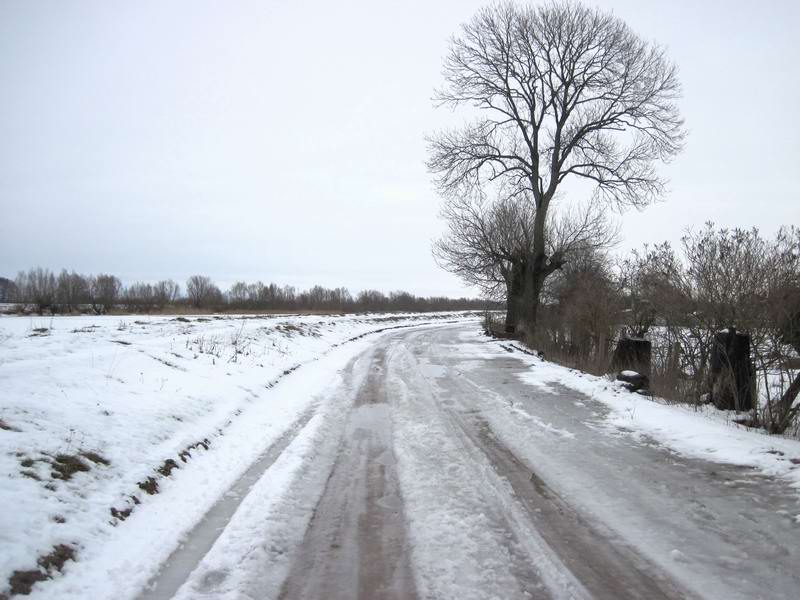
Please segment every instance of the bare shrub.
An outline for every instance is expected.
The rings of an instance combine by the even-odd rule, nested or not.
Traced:
[[[9,303],[15,300],[17,294],[15,282],[5,277],[0,277],[0,303]]]
[[[89,282],[86,277],[75,272],[76,271],[69,272],[64,268],[57,278],[56,289],[56,301],[61,311],[69,313],[79,309],[81,305],[87,303],[89,298]]]
[[[229,306],[233,308],[244,308],[252,305],[250,300],[251,296],[249,292],[247,282],[235,282],[228,291],[226,295]]]
[[[122,289],[121,281],[115,276],[107,274],[101,274],[89,278],[89,301],[93,311],[97,314],[106,314],[113,308],[120,296]]]
[[[180,296],[180,287],[177,283],[170,279],[158,281],[153,287],[153,301],[156,307],[160,310],[169,305],[174,305]]]
[[[800,233],[794,228],[781,229],[773,239],[762,236],[757,229],[718,229],[708,222],[702,229],[687,232],[682,241],[679,255],[666,244],[631,255],[620,271],[628,324],[653,340],[653,384],[659,393],[675,399],[702,402],[711,390],[709,371],[715,336],[719,331],[732,327],[750,336],[752,357],[755,364],[758,404],[751,422],[760,424],[772,431],[783,431],[797,420],[797,410],[794,405],[800,385],[797,374],[797,346],[793,347],[795,318],[800,314]]]
[[[605,253],[589,250],[578,255],[553,277],[546,290],[541,327],[533,345],[551,358],[572,367],[599,374],[607,371],[612,343],[617,332],[621,305],[617,286],[610,261]]]
[[[223,300],[222,294],[218,287],[214,284],[210,277],[198,275],[194,275],[187,280],[186,287],[187,297],[191,305],[197,308],[211,308],[222,304]]]
[[[136,282],[126,288],[124,294],[124,302],[128,310],[135,312],[142,312],[147,313],[153,310],[156,305],[156,300],[154,288],[151,284],[142,282]]]

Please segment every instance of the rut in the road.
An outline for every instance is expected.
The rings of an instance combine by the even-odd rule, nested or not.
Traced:
[[[392,445],[391,418],[382,383],[385,353],[382,349],[373,356],[369,375],[359,391],[345,430],[335,464],[281,594],[281,599],[370,599],[381,600],[417,598],[406,538],[406,525]]]
[[[187,542],[181,545],[167,560],[161,570],[149,583],[139,596],[137,600],[167,600],[173,597],[215,542],[245,497],[257,481],[269,468],[294,439],[298,432],[306,426],[315,413],[317,405],[312,405],[255,461],[225,495],[209,511],[187,537]]]
[[[688,598],[692,595],[639,556],[631,549],[618,541],[613,542],[594,527],[556,493],[497,439],[484,419],[473,413],[466,416],[456,411],[450,411],[453,418],[469,440],[479,448],[500,475],[510,484],[518,501],[536,530],[593,598],[613,600],[631,599],[666,600],[672,598]]]

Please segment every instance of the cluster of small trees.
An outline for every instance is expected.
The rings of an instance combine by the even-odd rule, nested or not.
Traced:
[[[122,285],[119,279],[112,275],[103,274],[87,276],[65,270],[57,275],[48,269],[38,267],[19,273],[14,281],[7,286],[6,301],[32,305],[40,314],[46,311],[72,312],[83,307],[90,307],[96,314],[103,314],[115,305],[121,297]]]
[[[208,276],[194,275],[187,280],[184,295],[178,283],[171,280],[163,280],[156,283],[135,282],[125,287],[116,276],[105,274],[87,276],[63,269],[58,275],[47,269],[37,267],[19,273],[14,281],[0,277],[0,302],[13,303],[22,308],[29,307],[40,314],[52,313],[90,312],[103,315],[113,309],[141,313],[162,311],[168,308],[185,307],[201,310],[265,310],[354,312],[367,311],[395,311],[478,310],[486,308],[486,301],[468,298],[420,297],[401,291],[386,294],[375,290],[365,290],[353,297],[346,288],[329,289],[318,285],[301,292],[290,286],[279,286],[275,284],[236,282],[224,293]]]
[[[783,228],[773,237],[766,237],[756,230],[719,229],[708,223],[702,228],[686,233],[677,249],[666,243],[634,251],[626,259],[614,261],[606,252],[587,252],[554,275],[545,291],[544,308],[547,318],[543,320],[536,344],[555,357],[579,367],[600,372],[607,370],[614,340],[622,335],[648,338],[653,344],[651,382],[660,396],[701,401],[710,388],[709,372],[717,333],[730,327],[749,334],[758,392],[757,422],[773,431],[783,431],[797,419],[797,407],[792,408],[800,390],[799,358],[800,348],[800,229]]]
[[[233,284],[227,294],[228,305],[234,308],[256,309],[265,307],[283,309],[353,311],[417,311],[450,310],[459,308],[472,309],[485,308],[486,302],[482,300],[452,299],[445,297],[419,297],[404,291],[397,291],[386,294],[377,290],[364,290],[353,296],[346,287],[328,288],[317,285],[307,290],[298,292],[293,286],[278,286],[273,283],[266,285],[260,282],[252,284],[238,282]]]

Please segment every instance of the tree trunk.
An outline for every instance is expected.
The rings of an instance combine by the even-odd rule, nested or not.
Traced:
[[[681,347],[679,342],[674,342],[671,346],[668,356],[667,371],[670,376],[677,374],[679,369],[680,363]]]
[[[507,311],[505,325],[505,333],[515,333],[519,324],[520,316],[520,311],[522,307],[524,283],[524,266],[521,262],[513,264],[506,278],[507,292]]]
[[[792,419],[792,408],[796,399],[800,393],[800,374],[798,374],[788,388],[781,397],[774,408],[777,413],[777,417],[773,419],[773,423],[770,426],[770,433],[783,433],[790,424]]]
[[[538,317],[538,310],[540,306],[544,281],[547,275],[545,268],[545,262],[546,258],[543,253],[538,259],[534,258],[532,262],[528,264],[524,270],[524,283],[522,297],[523,307],[521,311],[521,321],[524,326],[525,335],[528,342],[533,342],[536,332]]]
[[[538,313],[544,281],[548,274],[545,238],[545,228],[547,211],[549,206],[550,196],[537,197],[536,210],[534,219],[533,238],[533,247],[524,272],[525,285],[523,294],[524,312],[522,319],[525,329],[525,335],[528,343],[532,343],[536,335]],[[536,189],[538,181],[531,179],[532,189]]]
[[[790,424],[792,420],[793,412],[792,408],[796,399],[800,393],[800,374],[798,374],[788,388],[781,397],[775,404],[774,409],[777,414],[770,426],[771,433],[783,433]],[[781,326],[782,336],[782,341],[787,344],[791,345],[796,352],[800,354],[800,310],[792,310]]]

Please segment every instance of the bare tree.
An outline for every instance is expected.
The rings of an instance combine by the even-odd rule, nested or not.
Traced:
[[[774,400],[769,398],[765,418],[767,426],[772,432],[781,433],[785,431],[793,421],[797,421],[800,413],[800,405],[795,402],[800,394],[800,369],[793,369],[784,360],[784,364],[778,365],[779,373],[782,381],[787,381],[788,385],[783,389],[780,397]],[[800,355],[800,281],[795,280],[793,290],[786,290],[779,302],[782,308],[778,311],[779,319],[779,343],[790,346],[796,356]]]
[[[246,303],[250,306],[260,308],[262,308],[261,303],[262,298],[265,292],[265,286],[260,280],[252,284],[247,284],[246,289]]]
[[[7,303],[12,301],[15,297],[17,293],[16,289],[16,285],[13,281],[9,279],[4,277],[0,277],[0,303]]]
[[[165,306],[174,304],[180,295],[180,285],[170,279],[160,281],[153,285],[154,304],[159,309],[163,309]]]
[[[86,278],[74,271],[70,272],[63,268],[57,279],[56,300],[62,312],[71,312],[87,301],[89,293],[89,284]]]
[[[448,233],[435,243],[433,253],[439,265],[462,278],[466,282],[479,288],[488,298],[506,300],[506,332],[514,332],[524,308],[525,275],[534,246],[533,224],[535,220],[535,203],[526,195],[511,196],[493,203],[487,202],[481,194],[475,195],[463,194],[446,199],[441,213],[448,225]],[[548,235],[546,247],[551,263],[559,268],[574,256],[590,251],[607,249],[616,242],[618,229],[596,203],[589,203],[566,214],[551,210],[547,226]]]
[[[797,359],[800,354],[800,229],[793,227],[785,227],[780,229],[775,238],[769,245],[769,254],[764,275],[766,280],[766,300],[765,331],[762,337],[762,345],[756,348],[756,358],[762,365],[762,370],[770,370],[779,392],[778,397],[772,398],[771,386],[765,384],[766,401],[760,417],[762,424],[772,432],[783,433],[791,424],[800,422],[800,404],[796,403],[800,390],[800,363]]]
[[[90,277],[88,282],[89,300],[93,310],[97,314],[102,314],[106,313],[111,309],[117,301],[122,290],[122,286],[121,282],[116,276],[105,274],[100,274],[96,276]]]
[[[634,337],[644,337],[659,318],[669,323],[675,322],[686,323],[686,317],[692,310],[687,305],[684,287],[683,265],[668,242],[650,246],[646,244],[643,250],[634,250],[618,263],[618,284],[624,307],[624,324]]]
[[[125,303],[128,310],[148,313],[154,308],[156,304],[154,287],[151,284],[143,282],[136,282],[127,287],[123,294]]]
[[[208,276],[194,275],[187,280],[186,287],[186,293],[190,303],[197,308],[209,308],[215,305],[222,303],[223,299],[222,294],[220,290]]]
[[[429,137],[429,166],[443,195],[452,196],[467,187],[479,187],[488,182],[501,181],[519,194],[527,194],[533,199],[532,244],[524,272],[525,319],[529,336],[534,333],[541,292],[545,279],[560,266],[558,257],[548,253],[548,212],[562,182],[571,177],[591,183],[597,199],[618,208],[647,205],[662,195],[664,183],[653,167],[658,160],[667,160],[679,152],[684,134],[683,123],[675,104],[680,92],[675,68],[666,58],[663,48],[642,40],[618,17],[572,2],[554,2],[539,6],[495,5],[482,10],[454,37],[444,67],[445,87],[435,95],[439,104],[455,107],[466,105],[478,108],[480,117],[462,128],[442,132]]]
[[[357,295],[356,302],[361,310],[370,311],[383,311],[387,309],[389,300],[381,291],[373,290],[363,290]]]
[[[389,294],[389,302],[394,310],[409,312],[416,310],[422,299],[415,297],[414,295],[402,290],[394,291]]]
[[[248,300],[249,300],[248,286],[246,282],[239,281],[241,282],[235,282],[230,288],[227,293],[228,304],[234,308],[245,308],[249,304]]]
[[[476,286],[489,298],[497,299],[504,297],[507,303],[506,326],[507,331],[512,331],[516,325],[518,301],[522,288],[522,273],[530,244],[529,215],[525,214],[532,206],[527,203],[506,200],[494,203],[487,202],[482,194],[471,195],[466,194],[452,197],[443,205],[441,214],[448,224],[448,233],[435,243],[433,253],[440,266],[457,275],[468,284]]]
[[[44,311],[49,309],[52,313],[56,297],[56,279],[53,273],[48,269],[38,267],[27,270],[27,272],[21,271],[18,275],[15,282],[17,291],[18,301],[22,303],[30,303],[34,305],[37,312],[41,315]]]

